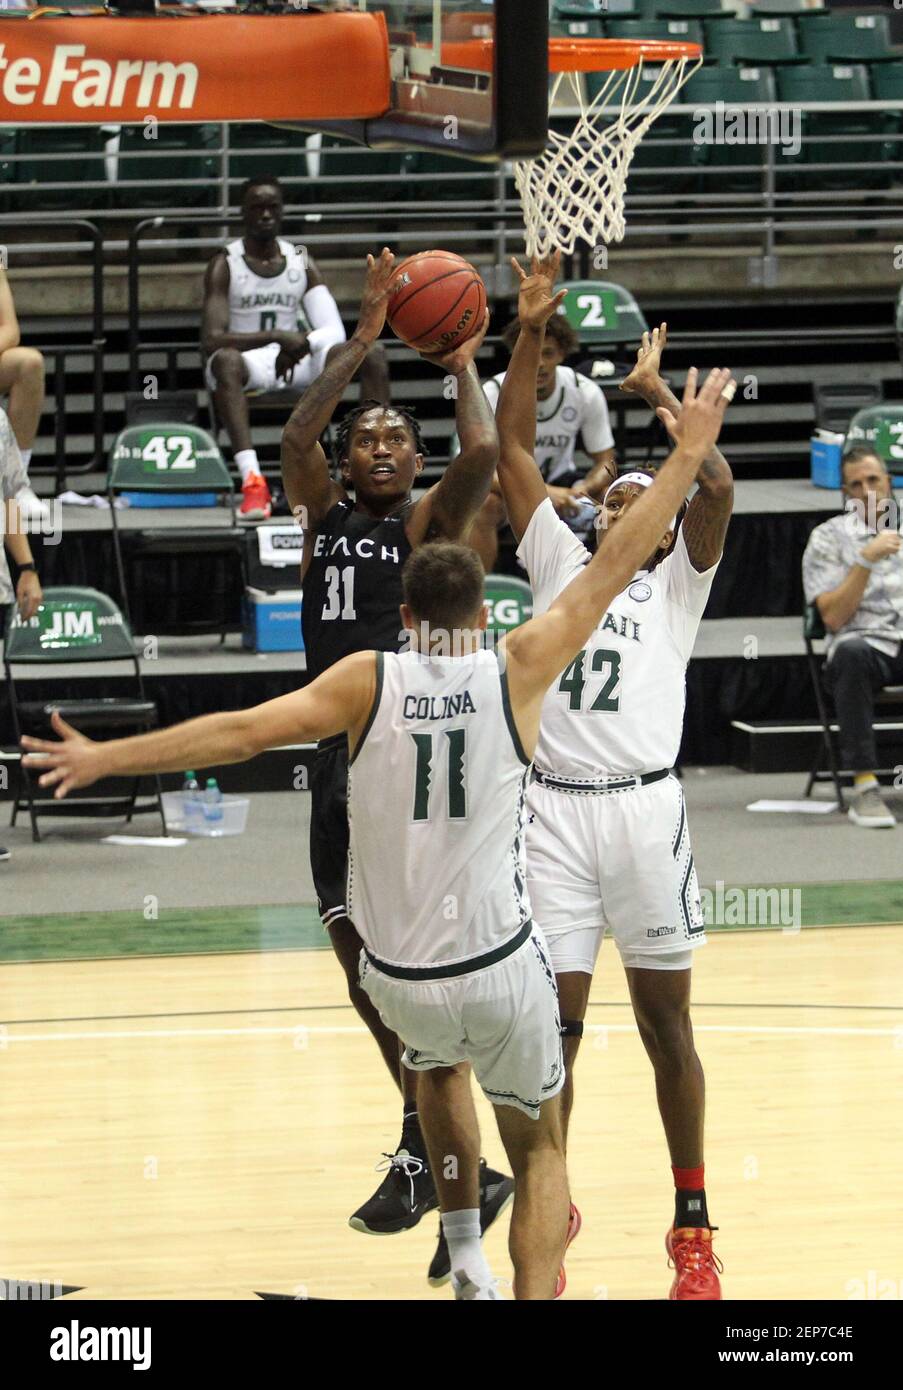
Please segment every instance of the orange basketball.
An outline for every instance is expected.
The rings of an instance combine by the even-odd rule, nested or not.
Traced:
[[[394,333],[414,350],[434,355],[448,352],[464,342],[481,328],[487,304],[485,286],[477,270],[464,259],[451,252],[433,250],[414,254],[397,267],[390,283],[387,319]]]

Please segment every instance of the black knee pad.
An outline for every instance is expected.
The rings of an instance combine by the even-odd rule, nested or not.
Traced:
[[[563,1019],[560,1024],[561,1037],[571,1037],[582,1038],[584,1031],[584,1025],[583,1021]]]

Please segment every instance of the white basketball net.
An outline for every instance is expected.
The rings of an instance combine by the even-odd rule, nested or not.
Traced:
[[[648,65],[645,75],[641,59],[632,68],[613,70],[591,103],[586,105],[578,73],[558,73],[550,98],[552,107],[564,79],[568,79],[582,114],[573,131],[566,135],[551,130],[546,151],[536,159],[515,162],[516,185],[523,205],[528,256],[548,254],[556,249],[570,255],[579,239],[592,245],[621,241],[625,233],[624,196],[629,166],[638,143],[702,60],[684,57]],[[612,120],[612,108],[618,109]]]

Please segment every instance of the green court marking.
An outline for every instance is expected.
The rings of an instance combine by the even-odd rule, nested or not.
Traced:
[[[0,962],[91,959],[136,956],[328,949],[330,940],[320,924],[317,909],[311,905],[271,905],[265,906],[177,909],[161,911],[157,921],[146,921],[140,912],[109,912],[0,917]]]
[[[321,926],[316,908],[310,904],[171,909],[163,911],[157,921],[146,921],[140,912],[104,912],[0,917],[0,963],[75,960],[141,956],[329,949],[329,938]],[[813,927],[903,923],[903,880],[789,885],[724,885],[719,896],[717,885],[703,890],[703,904],[711,903],[714,919],[707,931],[782,930]]]

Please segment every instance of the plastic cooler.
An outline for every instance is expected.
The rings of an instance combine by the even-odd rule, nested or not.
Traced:
[[[245,648],[258,652],[302,651],[304,647],[301,624],[302,591],[298,589],[272,593],[250,586],[245,591],[243,602],[243,626],[242,643]]]
[[[202,811],[196,815],[186,815],[186,795],[183,791],[163,792],[163,804],[168,832],[211,838],[241,835],[246,827],[250,803],[250,799],[224,795],[215,810],[222,812],[222,816],[210,820]]]

